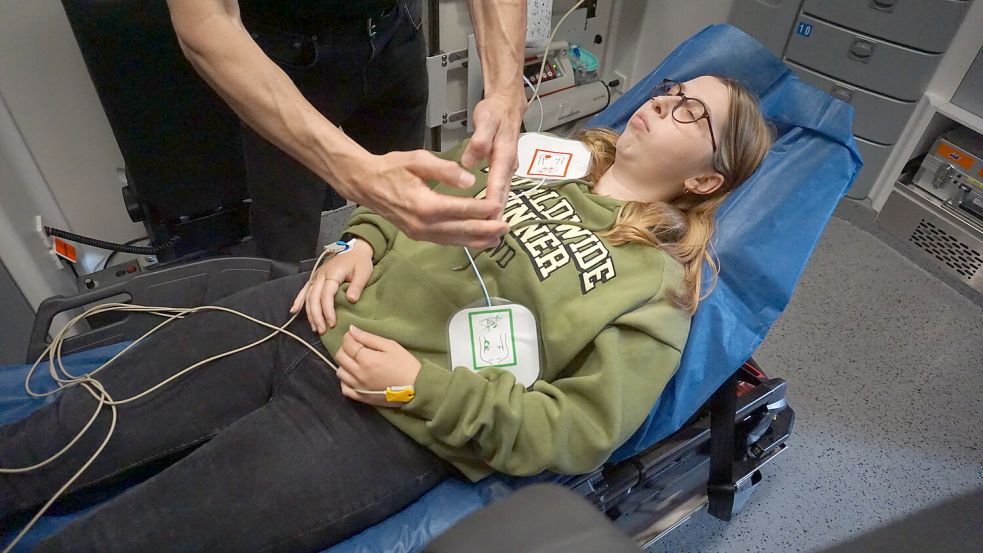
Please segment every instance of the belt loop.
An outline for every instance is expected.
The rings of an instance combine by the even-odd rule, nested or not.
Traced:
[[[373,18],[368,18],[366,22],[366,26],[367,34],[369,38],[373,38],[376,34],[376,26],[373,22]]]

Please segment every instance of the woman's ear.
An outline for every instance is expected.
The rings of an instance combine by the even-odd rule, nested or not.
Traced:
[[[690,177],[684,181],[684,186],[689,193],[693,193],[703,195],[711,194],[719,189],[723,185],[724,177],[716,172],[696,177]]]

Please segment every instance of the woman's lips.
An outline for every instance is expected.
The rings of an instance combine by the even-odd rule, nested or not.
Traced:
[[[648,124],[640,115],[636,113],[630,119],[629,123],[647,131],[649,130]]]

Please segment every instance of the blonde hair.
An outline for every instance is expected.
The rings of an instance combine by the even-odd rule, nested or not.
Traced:
[[[714,287],[720,268],[711,251],[710,240],[712,236],[716,211],[734,189],[752,175],[769,151],[774,136],[761,112],[756,97],[736,81],[716,76],[730,90],[729,116],[712,162],[714,170],[723,176],[723,185],[712,194],[685,194],[670,202],[626,202],[619,211],[614,226],[603,234],[616,246],[634,242],[660,248],[683,265],[685,270],[683,290],[671,290],[668,295],[675,306],[694,314],[699,303]],[[589,177],[595,184],[615,161],[618,134],[608,129],[588,129],[577,136],[593,154]],[[712,282],[701,296],[704,260],[711,267]]]

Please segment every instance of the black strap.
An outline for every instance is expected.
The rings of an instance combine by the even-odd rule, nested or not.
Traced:
[[[732,518],[736,488],[734,480],[735,434],[737,402],[737,387],[738,373],[734,372],[714,394],[711,399],[710,469],[708,486],[709,514],[721,520],[728,521]]]

